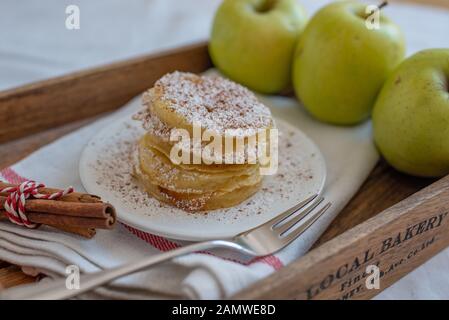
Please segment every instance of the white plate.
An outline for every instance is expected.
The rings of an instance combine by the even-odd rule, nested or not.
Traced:
[[[237,234],[255,227],[265,222],[313,194],[321,193],[325,182],[326,170],[324,158],[318,148],[304,133],[283,121],[275,120],[281,134],[279,138],[279,169],[275,176],[266,176],[261,190],[251,198],[235,207],[211,211],[207,213],[190,213],[161,203],[149,196],[139,188],[130,175],[132,168],[131,153],[132,147],[143,132],[138,121],[133,121],[130,115],[112,123],[93,137],[83,151],[79,167],[81,180],[87,192],[98,195],[115,206],[120,221],[141,230],[174,239],[194,241],[231,238]]]

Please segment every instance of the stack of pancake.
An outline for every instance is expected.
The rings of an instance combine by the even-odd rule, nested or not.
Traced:
[[[253,195],[261,187],[260,163],[249,155],[257,154],[257,146],[250,143],[248,138],[253,137],[263,130],[271,129],[274,123],[269,109],[259,101],[252,92],[233,82],[217,76],[200,76],[189,73],[176,72],[166,75],[156,82],[154,87],[143,94],[143,109],[135,118],[142,121],[146,134],[140,139],[135,157],[135,176],[147,192],[159,200],[187,211],[202,211],[234,206]],[[174,141],[169,137],[173,129],[183,129],[193,138],[194,125],[201,125],[202,132],[206,131],[235,140],[240,139],[244,144],[244,153],[238,154],[235,141],[230,153],[226,153],[224,144],[222,154],[205,154],[208,142],[186,144]],[[189,163],[172,161],[171,153],[173,146],[188,154]],[[192,162],[195,156],[200,157],[202,163]],[[230,156],[234,163],[229,163]]]

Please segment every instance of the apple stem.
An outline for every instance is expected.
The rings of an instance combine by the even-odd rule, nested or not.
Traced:
[[[258,8],[258,10],[260,13],[264,13],[270,11],[276,4],[277,0],[265,0],[262,5]]]
[[[385,7],[389,4],[388,1],[384,1],[378,6],[379,10],[380,10]]]

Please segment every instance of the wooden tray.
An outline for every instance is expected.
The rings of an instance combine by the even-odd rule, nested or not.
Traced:
[[[398,173],[381,160],[358,192],[317,242],[309,253],[265,279],[237,294],[234,298],[249,299],[332,299],[371,298],[449,245],[449,216],[449,176],[440,180],[418,179]],[[0,92],[0,123],[7,124],[0,126],[0,168],[7,167],[36,149],[73,130],[92,121],[102,114],[120,107],[134,96],[148,88],[165,73],[175,70],[201,72],[211,67],[206,42],[172,51],[133,59],[24,86],[16,89]],[[34,281],[31,277],[26,276],[16,267],[0,262],[0,286],[7,287]],[[379,290],[368,290],[365,285],[364,273],[366,265],[377,264],[384,273],[381,278]]]

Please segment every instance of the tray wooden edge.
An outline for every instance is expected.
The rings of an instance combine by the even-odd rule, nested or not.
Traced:
[[[449,219],[448,215],[449,209],[449,175],[364,222],[319,246],[301,258],[237,294],[232,298],[239,299],[267,299],[274,297],[281,299],[365,299],[373,297],[449,245]],[[365,270],[368,265],[379,266],[380,288],[368,289],[366,285],[366,278],[372,274]]]
[[[0,114],[17,107],[26,108],[35,119],[49,117],[45,122],[37,122],[36,128],[21,127],[17,122],[19,129],[26,129],[27,134],[41,131],[44,138],[48,128],[69,123],[69,125],[51,130],[49,141],[79,126],[72,121],[86,118],[117,108],[148,87],[162,75],[175,69],[196,72],[200,72],[211,66],[206,43],[201,43],[170,51],[138,58],[39,82],[0,93]],[[328,285],[325,281],[324,289],[313,295],[309,296],[310,288],[320,287],[323,279],[334,272],[333,268],[340,262],[357,258],[358,254],[365,252],[383,236],[392,235],[398,230],[423,219],[432,218],[442,210],[446,210],[442,201],[437,201],[438,197],[447,197],[447,177],[398,204],[376,215],[380,210],[376,211],[377,206],[372,207],[370,214],[375,217],[348,230],[328,230],[325,234],[341,234],[330,240],[325,235],[319,246],[311,251],[305,256],[287,266],[271,276],[258,282],[253,286],[234,296],[234,298],[260,299],[267,298],[285,299],[360,298],[370,298],[448,245],[448,239],[440,232],[443,228],[433,229],[425,234],[434,239],[431,248],[425,251],[412,261],[401,266],[383,278],[381,290],[366,290],[351,286],[342,291],[335,289],[352,276],[342,277]],[[407,242],[408,247],[395,248],[377,257],[387,264],[419,241],[429,241],[416,236],[413,240]],[[399,190],[399,196],[393,199],[402,199],[428,183],[420,181],[404,191]],[[75,109],[68,117],[56,118],[51,115],[62,108]],[[42,145],[34,139],[33,143],[23,152],[23,156]],[[24,136],[19,132],[10,132],[8,139]],[[0,129],[0,143],[6,139],[6,133]],[[120,90],[112,90],[127,81],[131,81]],[[76,93],[86,89],[86,95],[80,97]],[[106,100],[102,98],[106,89],[108,93]],[[23,143],[19,139],[8,144]],[[8,124],[15,123],[13,119],[8,118]],[[126,77],[120,76],[124,71],[128,71]],[[50,112],[46,113],[41,111],[47,107]],[[384,221],[388,216],[390,223]],[[11,273],[20,273],[17,269]],[[137,75],[133,71],[140,70]],[[395,171],[388,167],[389,172]]]
[[[170,50],[139,57],[61,76],[37,82],[0,92],[0,123],[7,123],[9,126],[0,126],[0,143],[6,142],[75,121],[88,118],[120,107],[136,95],[151,87],[153,83],[163,75],[174,70],[200,72],[211,66],[206,42],[201,42]]]

